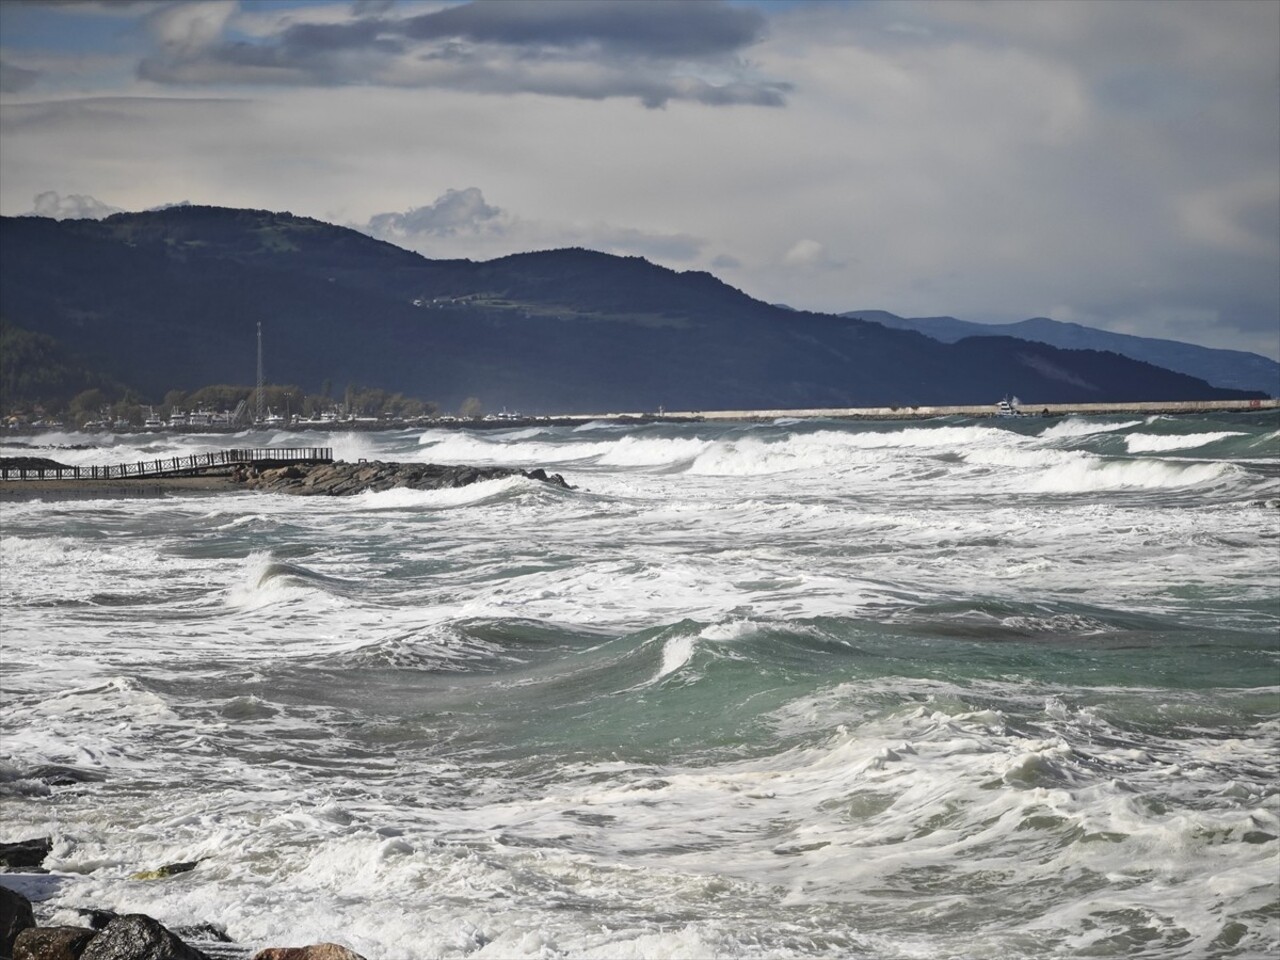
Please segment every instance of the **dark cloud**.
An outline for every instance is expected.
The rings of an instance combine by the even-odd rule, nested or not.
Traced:
[[[155,5],[156,0],[4,0],[5,3],[16,6],[37,7],[70,14],[86,11],[126,15]]]
[[[759,78],[736,55],[763,38],[765,19],[758,11],[733,7],[720,0],[542,0],[518,3],[485,0],[408,17],[394,17],[374,6],[361,7],[359,16],[336,23],[294,22],[261,39],[231,41],[208,13],[202,22],[195,6],[158,9],[149,21],[160,50],[139,64],[141,78],[165,84],[265,83],[320,86],[361,84],[450,89],[499,94],[528,93],[585,99],[632,97],[653,108],[678,99],[710,105],[782,106],[791,87],[786,83]]]
[[[396,0],[353,0],[351,8],[352,15],[357,17],[380,16],[390,11],[396,5]]]
[[[597,46],[610,52],[661,58],[694,58],[731,53],[759,41],[763,35],[765,19],[757,10],[730,7],[718,0],[623,0],[543,0],[522,3],[475,2],[403,20],[404,34],[417,39],[462,39],[480,43],[495,43],[525,47],[568,47]]]
[[[41,75],[40,71],[25,69],[0,61],[0,93],[19,93],[34,85]]]

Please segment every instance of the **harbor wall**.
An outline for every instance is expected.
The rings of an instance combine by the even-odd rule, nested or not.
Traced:
[[[754,421],[788,418],[803,419],[921,419],[946,416],[993,417],[997,415],[997,404],[978,405],[869,407],[865,408],[816,408],[760,410],[690,411],[665,411],[659,414],[613,413],[602,415],[565,417],[579,420],[634,418],[684,420],[688,419]],[[1031,416],[1103,415],[1110,414],[1158,415],[1167,414],[1200,414],[1212,412],[1251,412],[1280,409],[1280,400],[1273,398],[1257,400],[1174,401],[1073,404],[1019,404],[1020,414]]]

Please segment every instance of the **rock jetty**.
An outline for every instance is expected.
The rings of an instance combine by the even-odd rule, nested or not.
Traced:
[[[339,496],[398,489],[430,490],[461,487],[481,481],[520,476],[568,489],[568,485],[560,474],[548,475],[542,468],[526,471],[512,468],[373,461],[339,462],[312,465],[296,464],[254,472],[241,469],[231,479],[246,489],[310,496]]]

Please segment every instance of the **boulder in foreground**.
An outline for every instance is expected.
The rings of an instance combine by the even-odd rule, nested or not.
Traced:
[[[22,895],[0,885],[0,957],[12,957],[15,941],[24,930],[35,927],[34,915],[30,901]]]
[[[157,921],[143,914],[127,914],[115,918],[90,941],[80,956],[82,960],[208,960],[207,955],[188,945]]]
[[[78,960],[83,954],[88,944],[97,934],[93,929],[70,926],[34,927],[22,931],[14,945],[13,960]]]

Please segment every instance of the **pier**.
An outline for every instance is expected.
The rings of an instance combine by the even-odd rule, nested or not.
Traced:
[[[137,480],[224,475],[228,476],[238,469],[259,471],[289,465],[333,463],[333,450],[328,447],[308,447],[304,448],[282,448],[230,449],[186,456],[110,465],[68,466],[30,466],[6,462],[0,465],[0,478],[6,480]]]

